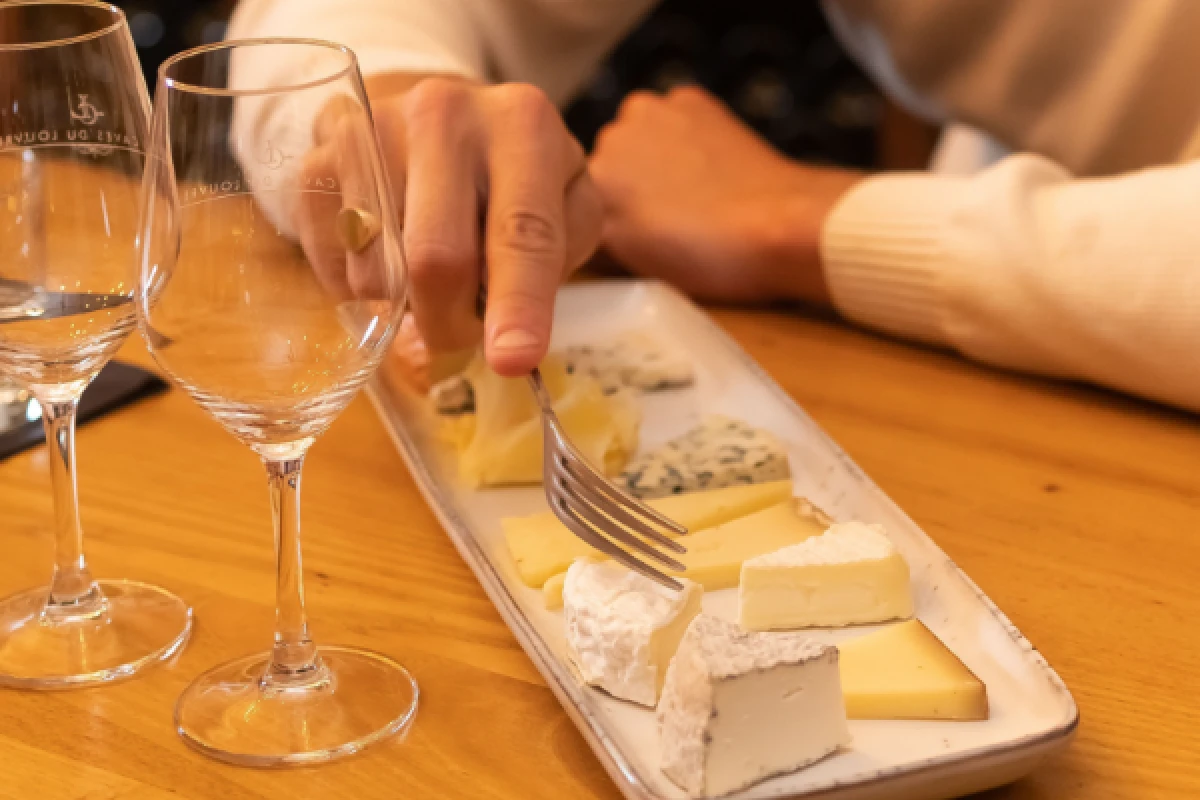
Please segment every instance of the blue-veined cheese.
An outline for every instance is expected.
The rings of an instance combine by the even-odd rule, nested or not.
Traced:
[[[607,393],[623,387],[634,388],[646,391],[657,391],[688,386],[694,382],[694,368],[689,360],[665,347],[648,335],[636,332],[623,335],[610,344],[571,346],[562,353],[569,372],[589,374],[597,380]]]
[[[722,416],[710,416],[700,426],[652,451],[633,459],[622,472],[620,481],[629,492],[640,498],[652,498],[701,490],[789,479],[790,473],[786,450],[775,436],[741,421]]]

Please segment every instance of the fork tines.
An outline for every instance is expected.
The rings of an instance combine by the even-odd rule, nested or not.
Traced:
[[[683,588],[677,580],[643,560],[638,553],[672,570],[683,571],[686,567],[659,547],[681,555],[687,552],[686,547],[663,531],[683,535],[686,529],[631,496],[610,482],[587,462],[565,436],[554,412],[543,403],[544,459],[544,486],[550,506],[558,518],[583,541],[629,568],[667,587],[678,590]],[[541,388],[535,384],[535,394]]]

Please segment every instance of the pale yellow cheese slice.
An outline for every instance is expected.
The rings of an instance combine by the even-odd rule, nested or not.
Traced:
[[[822,534],[831,524],[831,519],[804,498],[791,498],[783,502],[716,527],[699,531],[682,539],[689,552],[675,557],[687,567],[679,574],[703,585],[706,591],[737,587],[743,562]]]
[[[542,479],[543,438],[541,417],[526,380],[501,378],[484,366],[481,360],[474,363],[465,374],[474,389],[476,413],[467,419],[455,422],[445,435],[460,447],[459,471],[465,482],[474,487],[540,483]],[[637,447],[640,411],[634,398],[624,390],[605,396],[598,382],[587,376],[567,374],[560,358],[548,358],[541,366],[543,378],[552,397],[556,413],[569,439],[590,463],[608,474],[618,473]]]
[[[912,619],[842,643],[838,645],[841,679],[848,717],[856,719],[899,719],[984,720],[989,714],[986,686],[921,621]]]
[[[549,610],[557,610],[563,608],[563,595],[566,573],[562,572],[547,579],[542,588],[544,606]]]
[[[552,576],[565,571],[576,558],[587,556],[605,557],[569,531],[550,511],[533,515],[501,519],[507,545],[521,580],[528,586],[539,589]],[[654,499],[647,502],[649,506],[694,532],[713,527],[780,502],[791,496],[792,486],[790,480],[769,483],[741,486]],[[694,537],[693,533],[687,537],[689,541]]]

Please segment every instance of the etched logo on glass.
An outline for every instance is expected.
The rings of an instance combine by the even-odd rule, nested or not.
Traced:
[[[256,159],[261,164],[272,170],[277,170],[283,167],[286,162],[291,160],[292,156],[275,147],[271,141],[267,140],[264,145],[255,155]]]
[[[79,94],[77,97],[76,110],[70,110],[70,116],[73,121],[78,122],[87,126],[93,126],[106,114],[89,101],[87,94]],[[70,98],[70,92],[68,89],[68,101]]]

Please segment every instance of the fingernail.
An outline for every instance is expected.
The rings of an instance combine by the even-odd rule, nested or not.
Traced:
[[[538,337],[528,331],[516,328],[500,332],[492,340],[492,347],[497,350],[506,351],[512,351],[525,350],[535,346],[539,343]]]

